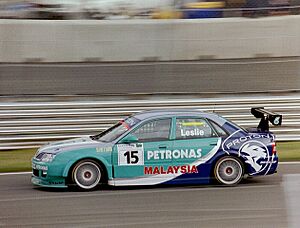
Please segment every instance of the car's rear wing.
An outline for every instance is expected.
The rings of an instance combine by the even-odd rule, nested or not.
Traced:
[[[264,132],[269,131],[269,122],[271,122],[274,126],[278,126],[281,125],[282,121],[282,115],[272,112],[268,110],[264,109],[264,107],[254,107],[256,108],[251,108],[251,112],[256,118],[260,118],[261,119],[259,124],[257,128],[260,131]]]

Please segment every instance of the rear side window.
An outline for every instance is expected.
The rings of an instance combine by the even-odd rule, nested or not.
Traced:
[[[209,121],[217,133],[218,135],[222,137],[223,136],[228,136],[227,132],[220,127],[219,125],[212,121]]]
[[[159,119],[161,120],[156,120],[149,122],[146,123],[133,132],[131,133],[134,135],[138,138],[140,142],[144,142],[159,141],[168,140],[170,131],[171,119]]]
[[[216,135],[209,124],[208,124],[206,120],[199,118],[180,118],[176,119],[176,139],[186,139],[203,138],[212,137],[216,136]]]

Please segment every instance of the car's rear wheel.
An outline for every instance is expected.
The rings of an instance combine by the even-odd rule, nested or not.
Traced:
[[[240,160],[234,157],[226,156],[217,161],[217,162],[214,168],[214,175],[217,181],[222,184],[227,185],[235,185],[239,183],[243,178],[244,170],[243,164],[240,161]]]
[[[102,168],[94,161],[92,160],[82,160],[75,165],[72,172],[72,178],[77,187],[81,189],[82,190],[92,190],[96,188],[101,182],[101,181],[103,174]]]

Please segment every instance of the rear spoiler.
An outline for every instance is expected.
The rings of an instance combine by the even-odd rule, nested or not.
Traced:
[[[264,107],[254,107],[256,108],[251,108],[251,112],[256,118],[260,118],[261,119],[259,124],[257,128],[260,131],[264,132],[269,131],[269,121],[275,126],[280,126],[282,122],[282,115],[264,109]]]

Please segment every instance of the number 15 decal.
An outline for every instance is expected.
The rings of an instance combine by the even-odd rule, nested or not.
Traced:
[[[134,144],[130,145],[126,144],[119,144],[121,145],[117,145],[118,155],[118,165],[121,166],[140,165],[144,165],[144,153],[143,144]]]

